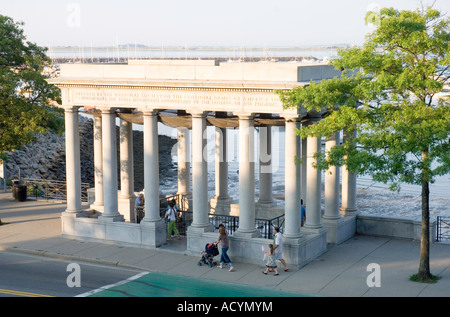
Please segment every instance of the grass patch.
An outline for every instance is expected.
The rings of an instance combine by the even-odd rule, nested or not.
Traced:
[[[440,278],[441,277],[431,274],[431,279],[421,280],[418,275],[419,274],[412,274],[409,279],[414,282],[429,283],[429,284],[436,283]]]

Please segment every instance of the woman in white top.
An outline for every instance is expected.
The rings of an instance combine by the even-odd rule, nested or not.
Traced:
[[[181,237],[176,227],[176,220],[177,216],[176,215],[177,211],[173,202],[170,202],[167,210],[165,216],[168,219],[167,224],[167,231],[168,237],[167,235],[167,240],[171,240],[172,232],[174,232],[174,234],[178,236],[178,239],[182,238]]]

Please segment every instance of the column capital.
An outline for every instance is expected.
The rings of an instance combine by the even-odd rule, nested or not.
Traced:
[[[302,116],[286,114],[281,114],[280,116],[285,119],[285,122],[301,122],[303,117]]]
[[[158,115],[159,111],[160,110],[154,109],[143,109],[142,112],[144,116],[154,116]]]
[[[186,110],[186,113],[190,114],[192,118],[206,118],[208,111],[194,110]]]
[[[79,112],[79,108],[82,108],[78,106],[65,106],[64,109],[65,112],[68,113]]]
[[[239,120],[253,120],[255,116],[255,114],[254,113],[242,112],[233,112],[233,114],[238,116]]]
[[[102,114],[115,114],[116,110],[116,108],[100,108],[102,109],[98,109],[100,110]]]

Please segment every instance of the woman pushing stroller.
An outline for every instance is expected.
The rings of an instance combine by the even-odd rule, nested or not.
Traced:
[[[213,243],[218,244],[220,241],[221,248],[222,250],[220,260],[219,268],[222,268],[225,263],[229,266],[229,270],[230,272],[234,270],[234,268],[230,259],[228,255],[227,256],[227,252],[229,248],[229,239],[224,226],[225,225],[221,224],[219,226],[219,232],[220,234],[218,240]]]

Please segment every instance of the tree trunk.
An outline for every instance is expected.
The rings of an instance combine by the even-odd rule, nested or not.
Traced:
[[[430,272],[429,258],[430,246],[429,217],[429,184],[427,175],[427,171],[424,167],[422,170],[422,191],[421,195],[422,203],[422,212],[421,235],[421,242],[420,259],[419,270],[417,275],[419,280],[422,281],[431,280],[432,276]],[[424,151],[422,155],[422,162],[427,158],[428,151]]]

